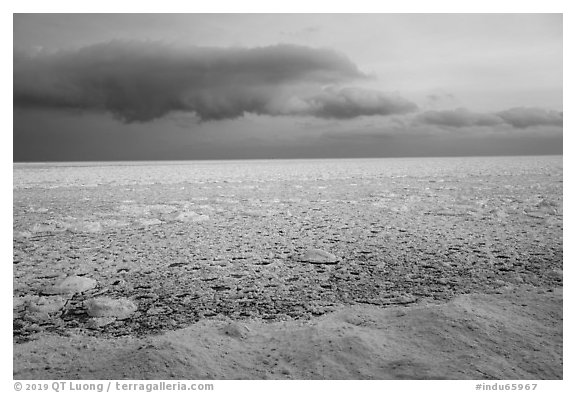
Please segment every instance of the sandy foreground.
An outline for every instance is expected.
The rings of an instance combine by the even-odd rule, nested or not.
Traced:
[[[14,360],[14,379],[563,379],[562,157],[489,159],[371,160],[81,166],[22,165],[14,168]]]
[[[505,288],[497,294],[462,295],[445,304],[434,304],[382,309],[374,306],[346,307],[311,321],[266,323],[255,321],[203,321],[190,327],[147,338],[123,338],[105,339],[75,335],[67,337],[46,334],[35,341],[14,346],[14,379],[23,379],[562,379],[562,289],[543,291],[529,287]]]

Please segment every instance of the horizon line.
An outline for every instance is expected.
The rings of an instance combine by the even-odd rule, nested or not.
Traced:
[[[174,162],[197,161],[265,161],[280,160],[284,161],[309,160],[336,160],[340,159],[344,160],[367,159],[400,159],[411,158],[409,159],[420,158],[424,159],[431,158],[467,158],[510,157],[528,157],[563,156],[563,152],[561,153],[525,154],[501,154],[457,155],[430,155],[422,156],[418,155],[390,156],[366,156],[344,157],[282,157],[254,158],[204,158],[182,159],[133,159],[105,160],[53,160],[23,161],[13,160],[12,164],[39,164],[62,163],[109,163],[136,162]]]

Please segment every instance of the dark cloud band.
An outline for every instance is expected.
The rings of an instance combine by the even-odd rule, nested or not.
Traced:
[[[525,128],[533,126],[554,126],[563,127],[563,112],[550,110],[546,110],[541,108],[534,108],[518,107],[499,112],[496,115],[500,117],[504,122],[516,128]]]
[[[472,112],[463,108],[459,108],[454,110],[432,111],[428,111],[421,113],[416,116],[415,121],[420,124],[426,124],[452,128],[475,127],[506,125],[516,128],[525,128],[535,126],[555,126],[562,127],[563,123],[563,113],[558,111],[548,110],[540,108],[534,108],[518,107],[494,113],[480,113]]]
[[[343,119],[366,115],[384,115],[407,112],[416,109],[415,105],[399,97],[360,89],[321,88],[327,85],[335,85],[369,78],[346,57],[334,51],[289,45],[281,45],[258,48],[180,48],[159,43],[114,41],[70,51],[30,56],[16,53],[14,57],[14,106],[22,107],[62,108],[107,111],[126,122],[143,122],[162,117],[173,111],[193,112],[202,120],[234,119],[248,113],[275,115],[302,115]]]
[[[413,103],[408,101],[397,95],[386,94],[373,90],[354,88],[345,88],[339,89],[331,88],[327,88],[320,94],[305,99],[305,112],[316,117],[331,119],[344,119],[353,118],[361,116],[388,115],[409,113],[417,110],[417,106]]]

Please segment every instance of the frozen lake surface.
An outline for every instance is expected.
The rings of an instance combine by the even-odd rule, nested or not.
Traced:
[[[14,188],[40,187],[44,188],[125,184],[171,184],[183,182],[198,183],[236,182],[250,181],[257,182],[282,181],[350,179],[371,179],[400,177],[437,179],[515,175],[539,175],[548,174],[553,176],[562,175],[562,156],[520,156],[514,157],[415,158],[365,159],[255,160],[225,161],[174,161],[152,162],[100,162],[78,163],[14,163]]]
[[[486,369],[486,375],[556,378],[561,374],[561,301],[563,245],[562,156],[518,157],[309,160],[14,164],[14,342],[32,342],[47,334],[66,337],[72,333],[105,340],[130,336],[142,338],[202,323],[230,322],[276,324],[317,321],[325,316],[344,332],[350,318],[362,328],[372,326],[379,338],[388,331],[388,308],[417,307],[424,316],[432,305],[443,305],[436,336],[419,336],[424,344],[438,343],[445,330],[468,340],[451,349],[441,344],[435,351],[464,354],[486,326],[497,326],[486,333],[487,354],[480,356],[487,365],[494,364],[493,351],[510,344],[507,354],[515,354],[518,368]],[[527,361],[512,337],[532,337],[524,343],[529,354],[544,335],[550,338],[548,357]],[[469,301],[476,305],[477,326],[460,319],[459,307],[468,308]],[[370,337],[357,350],[373,358],[371,365],[380,364],[382,351],[371,352]],[[508,330],[508,310],[514,310],[524,325]],[[409,367],[417,375],[461,375],[457,374],[428,374],[417,361]],[[400,332],[421,324],[419,317],[397,326]],[[368,319],[333,314],[339,310],[355,310]],[[380,315],[383,326],[366,325],[370,315]],[[337,349],[335,330],[325,345]],[[306,374],[307,367],[292,365],[294,372]],[[556,309],[541,305],[542,294]],[[514,305],[525,298],[530,310]],[[247,335],[234,326],[229,334]],[[304,343],[317,337],[303,332]],[[445,316],[451,320],[450,327],[439,323]],[[377,311],[359,311],[359,307],[377,307]],[[469,375],[484,378],[474,367]],[[494,314],[500,322],[481,319]],[[489,309],[497,301],[503,310]],[[308,353],[308,344],[302,344],[301,353]],[[387,376],[377,369],[371,375]],[[537,321],[547,320],[544,328]]]

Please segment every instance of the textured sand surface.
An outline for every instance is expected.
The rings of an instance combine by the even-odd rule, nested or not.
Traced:
[[[393,379],[562,379],[562,292],[557,290],[550,292],[524,287],[514,289],[505,289],[494,295],[463,295],[448,303],[383,309],[375,306],[354,306],[342,308],[328,315],[306,322],[297,321],[268,323],[253,321],[236,322],[227,320],[204,321],[187,328],[152,337],[103,339],[74,335],[67,337],[45,335],[37,341],[15,346],[15,379],[171,379]]]
[[[14,376],[22,378],[411,378],[562,378],[562,157],[522,157],[516,158],[278,161],[97,165],[14,165]]]

